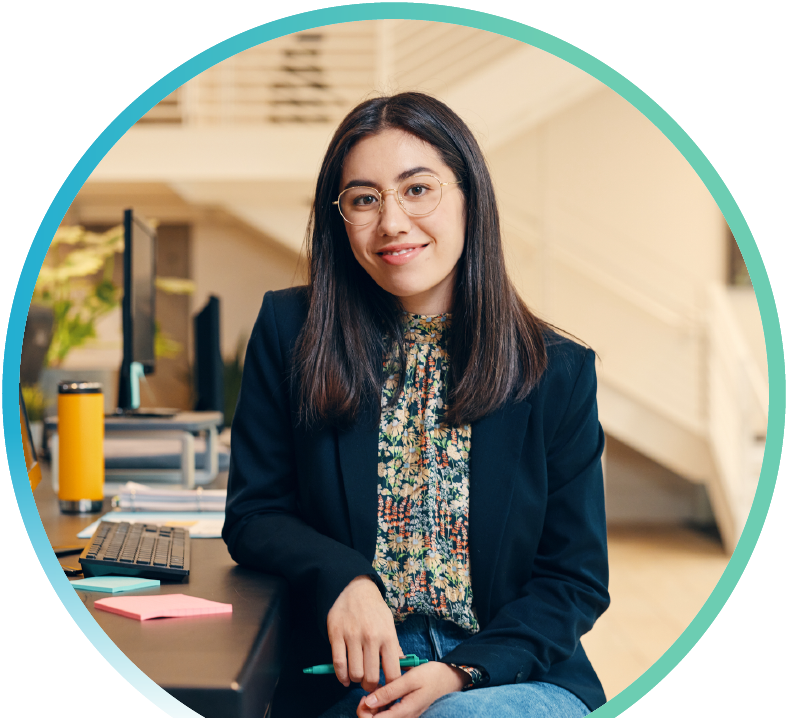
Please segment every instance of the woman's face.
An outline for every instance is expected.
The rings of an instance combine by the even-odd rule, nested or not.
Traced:
[[[388,129],[359,141],[350,151],[344,163],[340,191],[351,185],[365,185],[383,193],[383,209],[367,224],[359,226],[344,222],[352,250],[357,260],[380,287],[399,298],[404,309],[412,313],[432,315],[450,311],[453,293],[457,263],[463,251],[466,225],[464,196],[458,184],[443,186],[441,203],[429,214],[421,216],[408,215],[397,200],[395,191],[405,177],[420,174],[431,174],[443,182],[456,182],[458,178],[443,161],[434,147],[413,135],[398,129]]]

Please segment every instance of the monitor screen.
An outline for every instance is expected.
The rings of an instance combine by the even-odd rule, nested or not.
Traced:
[[[153,372],[155,365],[155,295],[156,235],[154,230],[130,210],[126,210],[124,219],[125,229],[124,278],[124,359],[142,364],[147,374]]]
[[[224,365],[221,354],[220,331],[220,300],[215,296],[211,296],[207,304],[196,316],[194,320],[195,362],[194,368],[197,399],[194,410],[203,411],[225,411],[224,400]]]
[[[20,384],[19,402],[20,400],[20,417],[23,448],[31,489],[35,490],[41,479],[41,470],[38,460],[31,432],[25,403]]]
[[[155,366],[155,328],[156,233],[145,221],[131,210],[126,210],[124,214],[124,290],[122,307],[123,329],[123,359],[120,371],[118,409],[124,412],[139,407],[139,379],[141,375],[153,373]]]

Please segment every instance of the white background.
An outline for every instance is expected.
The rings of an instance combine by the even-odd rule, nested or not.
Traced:
[[[745,3],[664,0],[655,4],[620,0],[515,2],[476,0],[451,3],[508,17],[558,36],[602,60],[636,84],[666,110],[701,148],[731,190],[758,242],[783,318],[788,308],[782,282],[784,271],[786,164],[784,31],[787,17],[784,4],[762,0]],[[69,3],[29,1],[6,6],[2,25],[3,111],[0,115],[3,218],[0,296],[0,324],[4,332],[22,264],[42,217],[69,172],[99,133],[138,95],[176,66],[217,42],[278,17],[261,2],[148,1],[114,3],[73,0]],[[8,715],[45,716],[81,716],[110,705],[118,718],[165,715],[115,672],[85,638],[56,597],[26,539],[6,467],[0,467],[0,521],[7,544],[2,597],[3,712]],[[710,630],[665,681],[624,714],[629,718],[671,715],[775,715],[784,710],[786,621],[786,492],[779,482],[761,539],[739,585]],[[290,1],[287,15],[324,6],[322,2]]]

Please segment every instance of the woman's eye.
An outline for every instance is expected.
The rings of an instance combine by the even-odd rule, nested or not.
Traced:
[[[360,195],[355,197],[353,201],[354,206],[361,207],[368,206],[374,204],[377,200],[376,196],[370,195]]]
[[[417,185],[410,186],[406,191],[405,196],[415,198],[422,197],[428,192],[429,188],[426,185],[421,184]]]

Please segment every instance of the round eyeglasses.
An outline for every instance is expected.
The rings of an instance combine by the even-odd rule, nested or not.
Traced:
[[[462,182],[441,182],[437,177],[427,174],[420,174],[404,179],[398,187],[379,191],[373,187],[359,186],[349,187],[341,192],[337,200],[333,204],[338,206],[341,215],[346,222],[355,226],[363,226],[373,221],[382,210],[384,203],[383,195],[387,192],[396,192],[397,199],[404,212],[414,216],[422,216],[433,212],[441,202],[443,186],[458,184]]]

